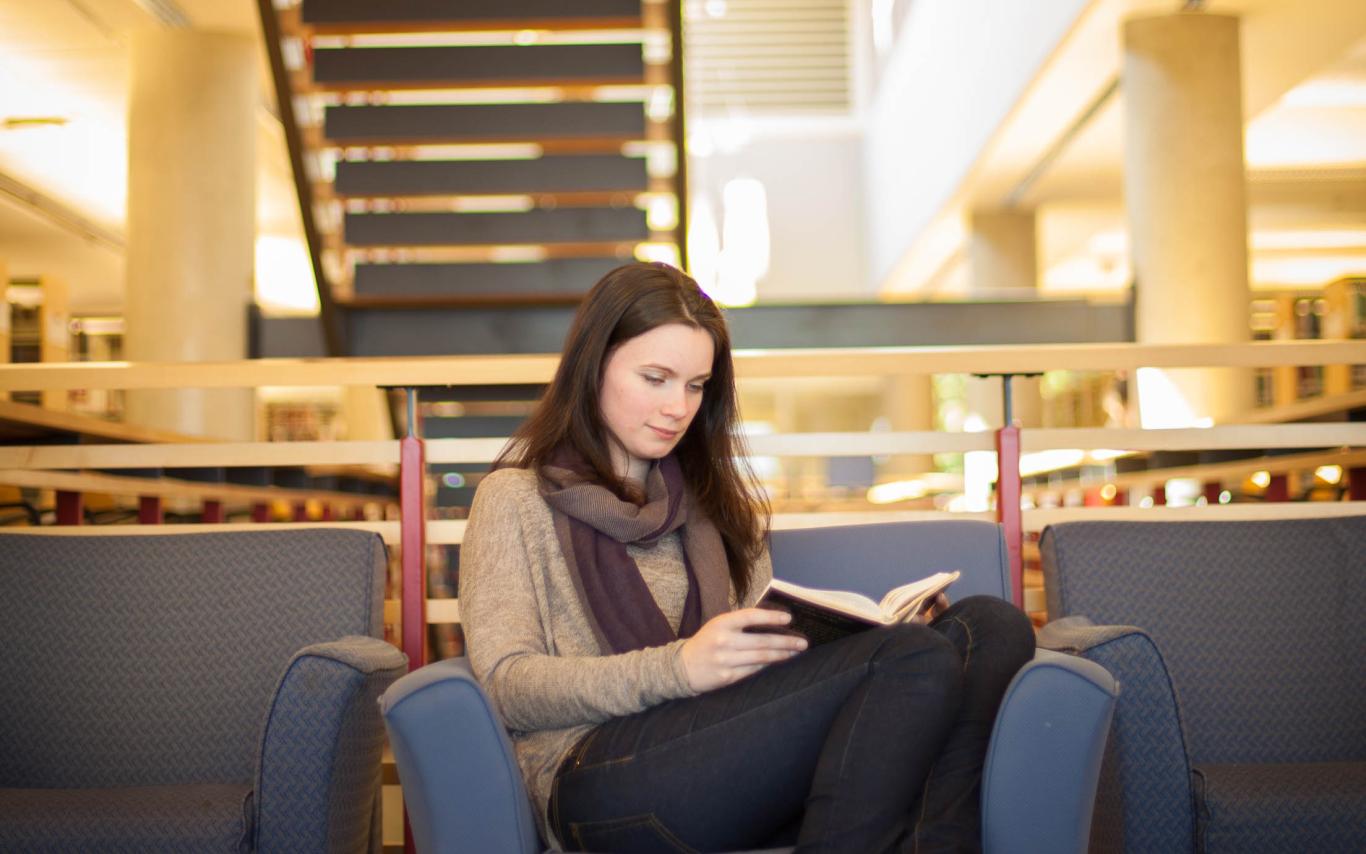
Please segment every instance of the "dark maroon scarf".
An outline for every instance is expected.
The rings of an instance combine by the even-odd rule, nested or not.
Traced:
[[[706,517],[695,510],[676,457],[668,455],[650,467],[645,484],[646,497],[643,506],[619,499],[612,491],[588,478],[582,461],[572,451],[562,450],[541,471],[541,493],[552,511],[557,539],[601,650],[607,655],[668,644],[676,639],[693,635],[708,619],[729,609],[730,578],[722,537]],[[654,599],[634,560],[628,555],[627,544],[651,549],[666,535],[680,528],[689,587],[679,630],[676,634]]]

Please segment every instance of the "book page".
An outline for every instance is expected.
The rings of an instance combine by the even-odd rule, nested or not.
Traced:
[[[881,602],[881,607],[889,622],[905,620],[917,613],[926,602],[944,590],[962,575],[958,570],[950,572],[941,572],[896,588],[888,592]]]
[[[790,597],[814,603],[873,622],[886,622],[886,618],[881,608],[870,598],[851,591],[828,590],[806,587],[775,578],[770,583],[770,589],[783,593]]]

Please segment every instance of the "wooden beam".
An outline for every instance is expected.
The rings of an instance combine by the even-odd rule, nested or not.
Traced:
[[[138,478],[90,472],[73,472],[17,469],[0,469],[0,483],[35,489],[170,499],[213,500],[236,500],[244,503],[309,500],[326,501],[349,507],[377,503],[389,503],[391,499],[378,496],[318,490],[301,490],[278,487],[255,487],[236,484],[215,484],[176,480],[168,478]]]
[[[1205,428],[1147,430],[1108,428],[1022,429],[1024,451],[1031,452],[1052,449],[1113,449],[1139,451],[1297,448],[1351,446],[1366,446],[1366,422],[1331,422],[1325,423],[1258,425],[1238,424]]]
[[[1360,342],[1292,341],[1231,345],[1190,345],[1076,344],[976,347],[905,347],[741,350],[734,353],[739,378],[873,376],[906,373],[988,373],[1006,370],[1019,373],[1082,367],[1092,371],[1131,370],[1140,367],[1240,367],[1350,363],[1366,359],[1366,345]],[[493,385],[549,382],[559,360],[557,355],[524,355],[325,359],[259,359],[234,362],[146,363],[119,362],[0,365],[0,391],[84,388],[231,388],[235,387],[335,385],[342,379],[348,385],[406,386]]]
[[[0,469],[103,469],[302,466],[314,465],[325,466],[398,464],[398,441],[373,441],[264,442],[181,445],[156,444],[51,446],[0,446]],[[345,470],[329,469],[328,474],[349,475]]]
[[[29,404],[0,400],[0,424],[32,429],[46,433],[57,432],[98,439],[134,443],[207,443],[217,441],[211,437],[193,436],[153,428],[127,424],[70,412],[53,411]],[[8,432],[0,426],[0,433]]]

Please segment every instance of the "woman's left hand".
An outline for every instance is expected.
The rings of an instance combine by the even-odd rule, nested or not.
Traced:
[[[950,607],[950,601],[947,594],[941,592],[911,620],[912,623],[928,625]]]

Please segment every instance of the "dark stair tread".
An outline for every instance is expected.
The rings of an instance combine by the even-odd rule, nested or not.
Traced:
[[[640,44],[552,45],[375,47],[371,48],[318,48],[313,51],[313,86],[323,89],[346,88],[431,88],[473,86],[492,89],[507,86],[612,85],[643,82],[645,67]]]

